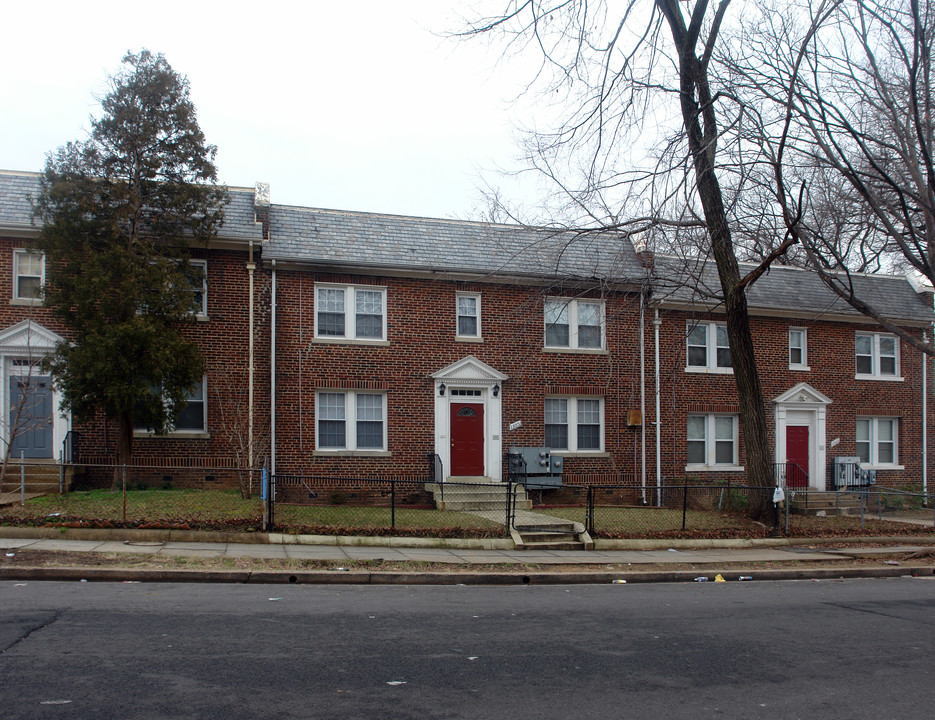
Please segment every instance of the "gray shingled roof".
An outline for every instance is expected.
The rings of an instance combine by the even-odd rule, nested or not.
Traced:
[[[36,228],[32,223],[32,208],[30,199],[38,193],[39,173],[0,171],[0,230],[15,231],[25,231]],[[219,235],[228,239],[253,239],[258,241],[262,239],[262,227],[256,224],[253,203],[254,193],[252,189],[238,188],[230,188],[231,203],[225,209],[225,220]]]
[[[628,283],[640,283],[645,273],[630,243],[607,234],[577,235],[566,232],[476,222],[399,216],[272,205],[271,210],[271,239],[263,254],[266,260],[373,269],[390,268],[404,271],[485,274],[568,279],[597,279]]]
[[[806,269],[774,264],[769,271],[758,279],[747,291],[748,304],[752,311],[766,311],[806,318],[831,315],[859,319],[863,316],[830,290],[815,273]],[[717,305],[721,296],[720,286],[713,260],[703,261],[697,264],[673,257],[656,257],[655,269],[658,280],[655,293],[658,301],[684,305],[695,305],[700,309]],[[856,274],[852,276],[857,296],[867,301],[888,318],[901,323],[929,324],[935,321],[931,293],[917,293],[905,276]],[[749,272],[756,266],[742,262],[741,273]],[[697,280],[699,290],[692,289]]]

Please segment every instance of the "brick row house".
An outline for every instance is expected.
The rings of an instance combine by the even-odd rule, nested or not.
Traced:
[[[335,478],[425,478],[432,458],[444,478],[506,479],[505,453],[512,447],[547,447],[562,460],[565,483],[626,483],[647,489],[688,477],[701,481],[744,480],[744,453],[736,396],[720,307],[697,288],[710,280],[710,268],[686,275],[686,264],[638,253],[623,238],[468,222],[271,205],[267,192],[233,188],[226,221],[219,240],[194,254],[205,266],[204,311],[190,330],[206,356],[207,372],[175,432],[165,437],[138,436],[136,454],[142,461],[168,460],[219,468],[211,477],[221,486],[235,481],[221,469],[243,467],[246,408],[251,407],[254,461],[268,460],[276,473]],[[856,456],[886,484],[918,484],[926,478],[924,442],[932,413],[926,401],[926,363],[922,353],[850,309],[807,271],[777,266],[750,288],[749,297],[775,459],[795,462],[810,487],[825,489],[833,457]],[[42,258],[29,249],[33,228],[28,196],[38,184],[35,174],[0,172],[0,240],[3,262],[0,290],[10,298],[0,319],[1,407],[9,415],[11,380],[23,364],[24,343],[40,354],[59,338],[59,330],[34,297],[42,282]],[[890,319],[920,337],[932,329],[932,295],[902,276],[857,277]],[[112,455],[114,437],[103,420],[80,430],[83,455],[104,461]],[[65,443],[71,423],[54,409],[58,399],[50,387],[51,456]]]

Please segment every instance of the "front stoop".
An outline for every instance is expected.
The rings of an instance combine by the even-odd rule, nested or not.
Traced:
[[[430,485],[426,488],[433,493],[437,509],[456,512],[477,511],[505,512],[508,495],[508,484],[496,482],[489,478],[471,478],[469,483],[466,479],[451,478],[449,482]],[[515,486],[516,510],[527,510],[531,508],[531,502],[522,486]]]
[[[790,501],[790,511],[794,514],[813,516],[831,516],[860,515],[861,500],[857,493],[845,491],[825,491],[809,490],[807,494],[803,491],[796,491]],[[788,488],[787,493],[791,494]]]
[[[25,468],[21,467],[19,459],[11,459],[7,464],[0,491],[1,493],[20,492],[21,484],[25,480],[25,492],[35,494],[59,493],[61,480],[59,472],[59,465],[53,461],[46,463],[34,460],[25,462]],[[66,489],[71,481],[71,468],[67,468],[64,483]]]

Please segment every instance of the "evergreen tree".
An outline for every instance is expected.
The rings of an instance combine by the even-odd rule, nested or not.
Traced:
[[[198,347],[185,336],[185,327],[194,322],[195,289],[201,287],[201,271],[189,262],[189,248],[205,244],[218,233],[227,199],[226,189],[216,186],[215,147],[205,144],[185,77],[175,72],[163,56],[144,51],[124,56],[122,70],[112,77],[100,117],[91,119],[92,129],[87,140],[68,143],[48,156],[34,210],[41,227],[37,245],[46,259],[45,303],[66,326],[69,339],[57,347],[47,362],[67,408],[78,423],[100,412],[117,423],[117,461],[121,464],[130,462],[134,427],[145,427],[156,432],[168,431],[202,376],[205,367]]]

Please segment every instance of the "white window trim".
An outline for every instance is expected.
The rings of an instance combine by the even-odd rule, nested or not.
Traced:
[[[568,401],[567,409],[568,415],[568,439],[569,447],[565,449],[559,449],[551,448],[552,454],[566,457],[571,456],[605,456],[605,407],[604,396],[573,396],[551,395],[544,399],[549,400],[562,399]],[[598,449],[577,450],[577,429],[578,421],[577,404],[578,400],[599,400],[599,418],[600,425],[599,429],[600,441]],[[543,442],[545,432],[543,427]],[[543,404],[543,417],[545,408]]]
[[[162,434],[153,433],[145,429],[139,428],[134,428],[134,437],[177,437],[200,438],[210,438],[210,433],[208,427],[208,403],[207,376],[203,375],[201,380],[202,392],[203,416],[201,429],[177,429],[173,428],[166,433]]]
[[[689,417],[705,417],[705,463],[686,463],[684,471],[701,472],[743,471],[744,467],[739,464],[739,415],[731,413],[689,413],[686,417],[686,446],[685,451],[687,457],[687,444],[689,440],[687,436],[687,421]],[[717,418],[728,417],[733,420],[733,462],[720,464],[715,462],[716,454],[715,423]]]
[[[458,292],[457,291],[455,305],[456,338],[460,340],[477,341],[482,340],[482,322],[481,297],[480,293]],[[461,334],[460,329],[460,298],[474,298],[476,302],[477,333],[470,335]]]
[[[19,281],[20,275],[18,274],[19,258],[24,256],[31,255],[39,256],[41,258],[40,271],[40,288],[43,288],[45,284],[45,269],[46,269],[44,253],[26,248],[17,248],[13,250],[12,265],[12,299],[14,304],[29,305],[39,305],[43,303],[43,299],[40,292],[40,297],[20,297],[18,294]]]
[[[789,327],[789,343],[788,347],[789,359],[789,370],[810,371],[808,360],[808,343],[807,328],[803,327]],[[800,332],[802,339],[802,363],[794,363],[791,359],[791,353],[793,349],[792,340],[792,332]]]
[[[869,421],[870,462],[861,462],[861,467],[868,469],[903,470],[905,466],[899,465],[899,418],[887,416],[857,416],[856,421]],[[882,463],[878,462],[879,452],[879,421],[892,421],[893,427],[894,463]],[[856,443],[856,422],[855,423],[855,445]]]
[[[381,391],[334,389],[321,388],[315,391],[315,455],[346,455],[380,457],[390,456],[388,450],[388,408],[387,393]],[[319,412],[320,405],[319,398],[321,394],[340,394],[345,396],[345,448],[328,447],[324,448],[320,447],[319,434],[320,421]],[[358,394],[365,395],[378,395],[382,397],[382,423],[383,429],[382,448],[357,449],[357,406],[356,399]]]
[[[314,290],[314,331],[316,340],[322,342],[332,342],[362,344],[387,344],[387,292],[385,287],[373,285],[350,285],[326,283],[315,283]],[[328,335],[320,335],[318,324],[319,315],[318,310],[318,289],[336,289],[345,291],[345,332],[344,336]],[[382,293],[382,332],[380,338],[357,338],[356,333],[356,294],[358,290]]]
[[[543,345],[545,349],[555,351],[571,351],[583,353],[598,353],[606,351],[606,304],[603,300],[592,298],[547,297],[543,305]],[[579,303],[599,305],[600,315],[600,347],[579,347],[578,307]],[[545,319],[545,306],[550,302],[563,304],[568,307],[569,345],[548,345],[548,325]]]
[[[208,275],[208,262],[204,259],[189,259],[189,265],[200,268],[202,272],[202,288],[201,286],[202,300],[201,307],[196,309],[194,315],[200,320],[208,320],[208,285],[207,281]]]
[[[904,379],[901,374],[900,342],[898,336],[886,333],[868,332],[855,332],[855,380],[868,380],[888,382],[903,382]],[[872,366],[872,373],[856,373],[856,344],[858,336],[868,336],[872,338],[871,362]],[[892,338],[895,343],[895,375],[880,375],[880,338]]]
[[[733,367],[722,367],[717,365],[717,328],[722,327],[726,328],[726,324],[713,321],[709,322],[692,322],[688,321],[686,329],[685,344],[686,359],[685,368],[685,373],[712,374],[718,374],[733,375]],[[688,342],[690,333],[695,327],[706,326],[706,365],[688,365]]]

